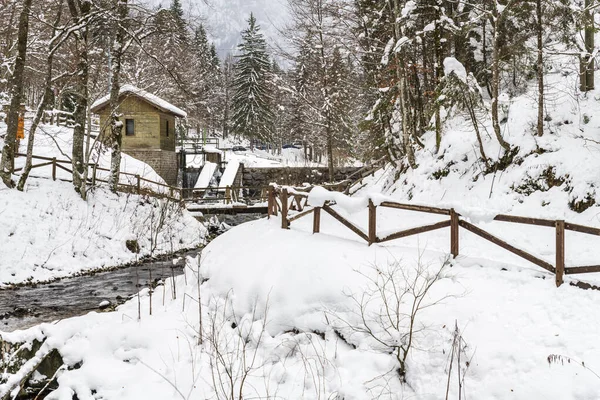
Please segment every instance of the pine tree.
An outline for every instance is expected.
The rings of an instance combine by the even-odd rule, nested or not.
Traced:
[[[189,40],[188,35],[187,27],[187,23],[184,17],[183,9],[180,0],[172,0],[172,2],[169,10],[175,23],[178,37],[180,41],[185,43]]]
[[[238,136],[243,136],[253,141],[272,142],[272,125],[274,118],[272,108],[272,96],[269,82],[271,74],[271,64],[267,53],[266,42],[252,13],[248,21],[249,25],[247,29],[242,32],[242,43],[237,47],[240,53],[237,57],[238,61],[235,67],[235,75],[233,86],[234,93],[232,104],[232,126],[234,133]]]

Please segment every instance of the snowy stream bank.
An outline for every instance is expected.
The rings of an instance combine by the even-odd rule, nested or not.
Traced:
[[[10,289],[0,289],[0,331],[10,332],[19,329],[25,329],[38,324],[81,315],[91,311],[102,309],[111,309],[129,299],[142,288],[155,285],[166,279],[183,274],[184,259],[188,256],[195,257],[199,249],[175,253],[163,255],[136,265],[62,279],[48,283],[17,287]],[[219,225],[209,224],[213,238],[225,232],[226,228],[259,218],[261,214],[251,214],[247,215],[227,215],[219,216]]]

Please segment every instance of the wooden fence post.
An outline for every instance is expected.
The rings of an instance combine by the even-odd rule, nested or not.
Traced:
[[[225,191],[225,203],[228,204],[230,203],[231,199],[231,190],[230,186],[226,186]]]
[[[319,207],[315,207],[313,211],[313,233],[319,233],[320,231],[320,220],[321,208]]]
[[[454,209],[451,209],[450,212],[451,224],[450,229],[451,227],[451,253],[453,257],[457,257],[459,254],[459,219],[457,214]]]
[[[377,214],[376,211],[376,207],[370,198],[369,200],[368,207],[369,212],[368,213],[368,229],[369,245],[377,242],[376,225],[376,218]]]
[[[281,211],[282,217],[282,229],[288,229],[289,227],[289,223],[287,219],[288,209],[288,192],[286,188],[283,188],[281,194],[281,201],[282,207]]]
[[[556,220],[556,266],[555,270],[556,286],[559,287],[563,283],[563,279],[565,268],[565,220]]]
[[[268,212],[268,217],[270,220],[270,218],[273,214],[273,205],[274,201],[273,196],[273,190],[272,186],[269,186],[267,189],[267,198],[268,206],[267,204]]]
[[[135,176],[137,180],[136,184],[137,194],[139,195],[141,192],[141,186],[140,177],[139,175],[135,175]]]
[[[55,182],[56,178],[56,163],[57,159],[54,157],[52,161],[52,178]]]
[[[93,166],[92,182],[92,186],[95,186],[96,184],[96,177],[97,167],[97,163],[94,163]]]
[[[273,209],[272,211],[272,215],[277,216],[278,216],[277,196],[277,193],[274,187],[270,187],[272,188],[271,199],[272,197],[272,205]]]

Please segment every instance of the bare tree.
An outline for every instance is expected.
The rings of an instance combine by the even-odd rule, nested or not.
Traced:
[[[92,2],[80,0],[67,0],[68,7],[72,18],[73,24],[79,26],[78,30],[74,32],[77,63],[77,74],[75,92],[75,105],[74,118],[75,126],[73,132],[72,155],[72,176],[74,188],[85,201],[87,195],[86,190],[86,180],[84,176],[85,163],[84,154],[84,150],[85,130],[87,118],[89,94],[88,86],[89,74],[89,53],[90,47],[88,39],[89,24],[92,14]]]
[[[517,0],[509,0],[506,5],[501,5],[495,1],[492,5],[492,10],[489,16],[491,23],[494,28],[493,41],[493,56],[491,68],[492,70],[492,80],[491,84],[492,98],[491,109],[492,119],[492,123],[495,135],[499,143],[505,151],[510,150],[510,144],[504,140],[499,123],[499,98],[500,78],[501,50],[502,42],[506,33],[503,29],[504,21],[508,16],[515,5],[519,3]]]
[[[17,45],[17,56],[13,73],[10,79],[10,96],[11,100],[8,114],[7,133],[5,137],[4,145],[0,162],[0,176],[7,187],[14,187],[14,183],[12,180],[12,174],[14,170],[14,163],[16,140],[20,108],[23,96],[23,85],[25,65],[27,53],[27,43],[29,31],[29,23],[30,11],[32,0],[24,0],[22,4],[22,9],[20,14],[19,23]]]
[[[43,91],[42,97],[39,102],[34,119],[30,128],[28,136],[27,149],[27,155],[25,165],[17,186],[18,190],[23,191],[26,182],[32,167],[33,148],[34,144],[36,131],[44,115],[44,113],[50,104],[52,96],[52,85],[59,77],[53,77],[54,61],[55,54],[61,47],[69,36],[69,29],[63,29],[57,35],[57,28],[62,18],[63,0],[58,0],[55,22],[52,25],[50,40],[48,44],[46,60],[46,66]]]
[[[256,391],[248,381],[262,366],[259,360],[258,351],[264,339],[268,313],[268,298],[264,306],[264,311],[259,319],[258,303],[255,303],[250,314],[242,318],[238,318],[233,307],[231,292],[223,300],[213,299],[212,310],[209,314],[208,323],[204,335],[208,348],[213,390],[218,400],[239,400],[251,397],[248,392]]]

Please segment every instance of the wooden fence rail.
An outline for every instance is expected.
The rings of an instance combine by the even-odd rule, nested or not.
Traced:
[[[281,214],[282,228],[288,229],[291,222],[313,213],[313,233],[319,233],[321,229],[321,210],[326,212],[369,244],[379,243],[450,227],[450,254],[456,257],[460,254],[459,231],[462,228],[554,274],[557,288],[563,283],[564,275],[600,272],[600,265],[565,267],[565,231],[572,231],[595,236],[600,236],[600,228],[586,226],[569,223],[562,220],[552,220],[500,214],[492,220],[504,222],[554,228],[556,237],[555,248],[555,261],[554,265],[537,257],[532,254],[509,243],[461,218],[460,214],[453,209],[448,209],[387,201],[382,202],[377,206],[369,199],[368,206],[368,228],[367,232],[346,219],[338,213],[331,207],[332,203],[327,202],[321,207],[311,207],[307,205],[308,193],[291,188],[271,185],[268,191],[268,213],[269,217]],[[376,231],[377,207],[381,207],[397,209],[449,216],[448,220],[385,234],[381,238]],[[295,210],[295,214],[289,213]]]
[[[142,194],[158,198],[166,198],[170,200],[181,202],[182,206],[185,202],[206,201],[223,201],[228,204],[243,202],[250,203],[259,203],[268,201],[268,187],[229,186],[186,189],[172,186],[145,178],[139,175],[120,171],[117,189],[122,192]],[[72,161],[36,155],[31,158],[35,160],[32,169],[47,167],[51,167],[51,176],[53,180],[57,180],[57,170],[59,169],[72,174]],[[89,164],[90,169],[88,181],[93,187],[100,183],[108,184],[108,179],[102,179],[97,172],[110,172],[110,169],[101,167],[96,164]],[[203,197],[209,191],[217,195],[207,198]],[[128,183],[121,182],[121,177],[128,177]],[[14,168],[15,172],[22,171],[24,167]],[[26,154],[16,153],[17,157],[26,157]],[[43,162],[35,164],[38,160]],[[72,181],[70,178],[65,181]]]
[[[182,201],[182,189],[144,178],[138,175],[124,172],[119,172],[119,181],[117,188],[120,191],[130,193],[143,194],[158,198],[165,198],[175,201]],[[53,180],[57,180],[57,169],[60,169],[70,174],[74,173],[69,167],[73,166],[71,160],[63,160],[55,158],[33,155],[31,159],[46,161],[38,164],[32,164],[32,169],[51,166],[51,176]],[[108,180],[98,178],[98,171],[110,172],[110,169],[100,167],[96,164],[90,164],[91,169],[91,173],[88,178],[88,183],[94,186],[98,183],[108,183]],[[134,183],[127,183],[119,182],[122,176],[131,178]],[[154,185],[160,190],[154,190],[150,187],[141,185],[144,183]],[[16,153],[16,156],[26,157],[26,154]],[[23,167],[13,169],[16,172],[22,171]],[[72,181],[70,178],[65,181]],[[161,193],[160,189],[164,190]]]

